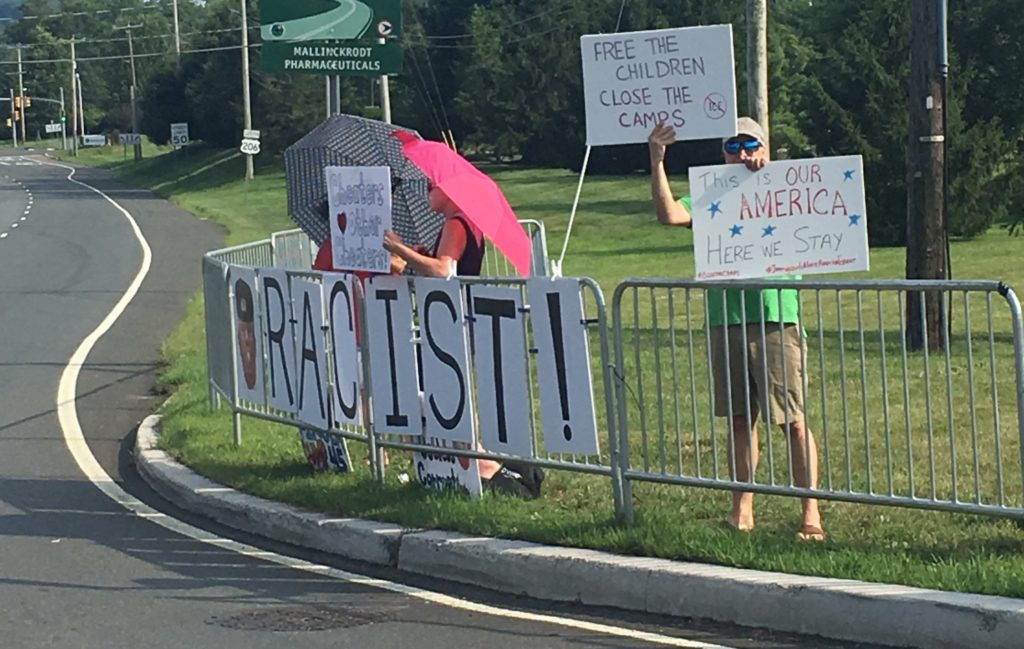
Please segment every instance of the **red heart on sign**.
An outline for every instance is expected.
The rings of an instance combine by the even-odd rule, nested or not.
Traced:
[[[347,226],[347,218],[346,213],[342,212],[337,215],[337,223],[340,231],[343,235],[345,233]]]

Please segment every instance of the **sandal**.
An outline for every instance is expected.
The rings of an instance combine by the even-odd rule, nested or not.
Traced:
[[[803,525],[796,535],[798,541],[818,542],[822,542],[826,540],[826,534],[820,526],[808,525]]]

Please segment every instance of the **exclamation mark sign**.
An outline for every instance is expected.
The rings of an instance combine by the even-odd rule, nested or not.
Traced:
[[[554,350],[556,370],[562,418],[566,422],[563,427],[563,434],[566,441],[572,441],[572,430],[568,422],[570,418],[567,386],[565,356],[562,326],[562,322],[559,293],[548,293],[546,296]]]

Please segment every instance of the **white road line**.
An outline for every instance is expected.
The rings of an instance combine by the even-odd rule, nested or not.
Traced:
[[[14,223],[10,226],[13,228],[15,228],[19,227],[19,223]]]
[[[25,221],[27,217],[26,216],[22,216],[20,219],[21,222]]]
[[[0,239],[4,239],[8,237],[8,233],[0,233]]]
[[[76,169],[65,165],[47,162],[41,164],[69,169],[68,180],[97,193],[117,209],[127,220],[143,252],[141,264],[137,274],[111,311],[77,348],[62,373],[58,388],[56,407],[65,442],[80,469],[97,488],[114,501],[134,513],[181,535],[290,568],[327,575],[348,582],[401,594],[446,607],[504,618],[541,623],[666,646],[690,649],[729,649],[722,646],[620,627],[549,615],[532,613],[472,602],[435,592],[386,580],[368,577],[264,550],[215,535],[158,512],[122,489],[97,461],[84,437],[77,414],[76,391],[80,371],[96,343],[114,324],[135,297],[151,267],[152,253],[147,241],[130,213],[102,191],[73,178]]]

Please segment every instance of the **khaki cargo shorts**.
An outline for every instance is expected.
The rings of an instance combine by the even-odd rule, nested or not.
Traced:
[[[760,413],[764,414],[771,425],[803,421],[805,417],[804,390],[806,343],[798,325],[788,324],[780,328],[778,323],[759,323],[746,324],[746,340],[743,325],[717,326],[710,330],[711,363],[714,382],[714,414],[719,417],[746,416],[748,388],[750,397],[749,412],[751,422],[756,421]]]

